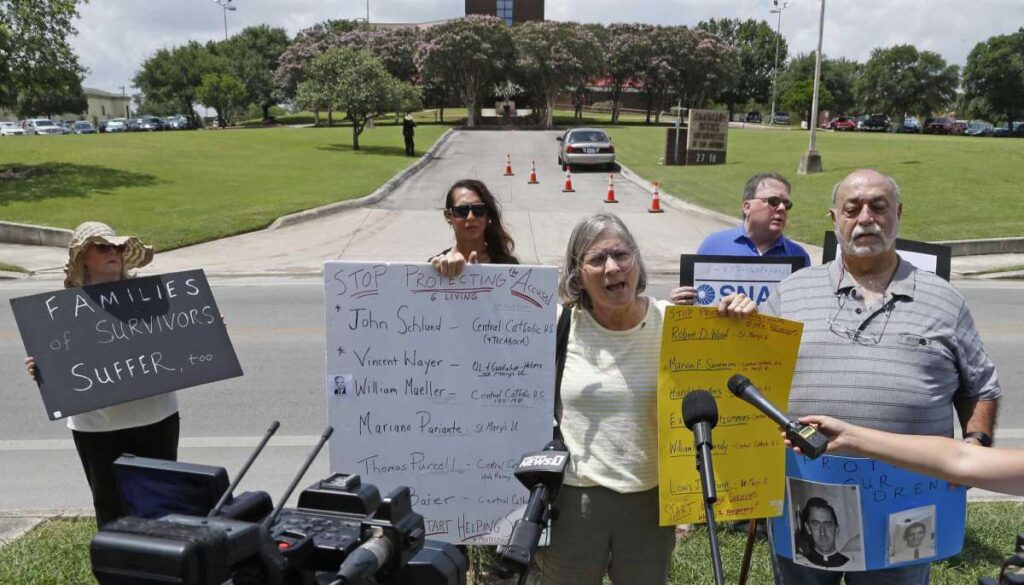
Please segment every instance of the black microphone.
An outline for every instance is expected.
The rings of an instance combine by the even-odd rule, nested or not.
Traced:
[[[825,453],[828,445],[828,440],[823,434],[813,427],[791,419],[763,396],[748,378],[740,374],[734,374],[727,383],[729,390],[736,396],[751,404],[774,421],[785,430],[786,437],[794,447],[799,447],[802,453],[810,459],[814,459]]]
[[[564,478],[570,456],[567,448],[562,440],[551,440],[540,452],[525,454],[514,472],[517,479],[530,490],[530,496],[522,518],[514,523],[508,542],[497,551],[502,568],[507,573],[520,573],[520,583],[524,582],[543,529],[551,518],[551,505],[556,499]]]
[[[724,585],[724,577],[720,549],[717,537],[717,528],[712,504],[717,501],[717,491],[715,483],[711,451],[713,447],[710,430],[718,424],[718,410],[714,396],[709,392],[702,390],[696,390],[687,394],[682,401],[682,413],[685,426],[693,432],[697,467],[700,476],[711,551],[714,581],[716,585]]]

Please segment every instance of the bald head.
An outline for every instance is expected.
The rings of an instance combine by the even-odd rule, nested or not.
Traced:
[[[895,206],[902,205],[900,189],[894,179],[873,169],[859,169],[849,174],[841,181],[835,185],[832,191],[831,204],[832,208],[836,209],[840,193],[859,186],[867,186],[884,185],[886,189],[893,198]]]

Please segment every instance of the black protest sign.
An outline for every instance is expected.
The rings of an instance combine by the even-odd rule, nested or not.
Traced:
[[[897,238],[895,244],[895,248],[900,257],[911,264],[917,269],[933,273],[948,281],[951,276],[951,247],[944,245]],[[826,231],[824,237],[822,263],[827,263],[837,258],[841,253],[840,247],[834,231]]]
[[[203,270],[194,270],[69,289],[12,299],[11,304],[27,354],[35,358],[39,375],[37,381],[48,416],[52,420],[197,385],[243,375]]]

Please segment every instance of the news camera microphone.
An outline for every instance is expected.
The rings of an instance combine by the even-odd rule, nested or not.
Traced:
[[[556,499],[562,485],[570,457],[568,450],[564,443],[557,439],[551,441],[539,452],[525,454],[513,474],[531,493],[522,518],[515,522],[507,544],[497,551],[502,569],[507,573],[520,573],[519,584],[525,583],[530,565],[542,532],[552,516],[552,504]]]
[[[709,392],[702,390],[689,392],[684,398],[682,404],[682,413],[685,426],[693,432],[697,468],[700,476],[710,543],[714,578],[716,585],[724,585],[724,576],[716,524],[712,505],[717,499],[717,491],[715,483],[711,451],[713,447],[710,430],[718,424],[718,410],[714,396]]]
[[[799,447],[802,453],[810,459],[815,459],[825,453],[828,445],[828,439],[823,434],[813,427],[791,419],[763,396],[749,378],[740,374],[734,374],[727,383],[729,390],[736,396],[752,405],[763,413],[785,430],[786,438],[794,447]]]
[[[207,515],[211,518],[215,517],[220,513],[224,506],[232,497],[233,492],[263,449],[269,440],[276,432],[280,425],[279,421],[273,421],[261,441],[245,463],[234,480],[228,487],[220,499]]]
[[[316,444],[310,453],[278,504],[270,515],[263,521],[263,525],[268,529],[275,524],[288,499],[294,491],[299,482],[315,459],[324,445],[333,433],[333,426],[327,426]]]

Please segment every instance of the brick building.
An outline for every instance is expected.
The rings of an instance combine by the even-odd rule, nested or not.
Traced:
[[[530,21],[544,21],[544,0],[465,0],[465,15],[479,14],[496,16],[505,20],[507,24]]]

